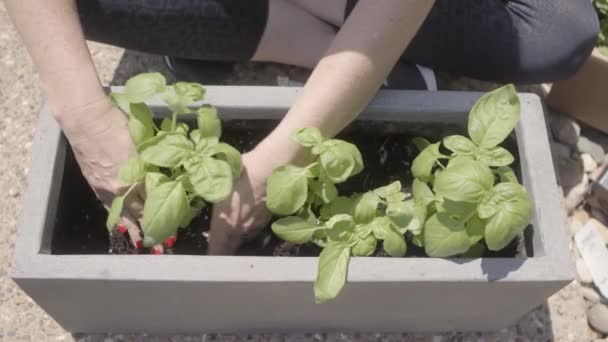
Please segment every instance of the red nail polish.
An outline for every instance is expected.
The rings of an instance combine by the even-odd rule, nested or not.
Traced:
[[[137,242],[136,240],[135,246],[137,250],[142,250],[143,248],[143,244],[142,240],[138,240]]]
[[[152,254],[155,255],[162,255],[163,253],[162,249],[158,247],[153,247],[152,250]]]
[[[174,236],[169,236],[165,241],[165,243],[168,248],[172,248],[175,244],[176,240]]]
[[[127,232],[127,228],[123,225],[118,225],[118,230],[121,234],[125,234]]]

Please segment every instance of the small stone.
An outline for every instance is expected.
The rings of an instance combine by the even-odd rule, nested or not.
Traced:
[[[557,166],[558,179],[559,183],[564,190],[564,193],[568,193],[573,187],[580,183],[583,178],[585,174],[581,158],[576,159],[568,158],[559,158]]]
[[[582,222],[577,218],[573,216],[568,220],[568,229],[571,236],[575,235],[583,228],[584,224],[583,222]]]
[[[584,136],[580,136],[576,145],[578,150],[581,154],[586,153],[590,154],[597,163],[602,163],[605,157],[605,151],[601,145],[591,140]]]
[[[580,183],[571,188],[568,192],[565,199],[565,205],[566,209],[570,212],[575,210],[578,206],[583,201],[588,190],[588,176],[585,174],[583,174],[583,177]]]
[[[608,334],[608,306],[599,303],[592,306],[587,312],[587,316],[589,323],[594,329],[603,334]]]
[[[572,154],[572,150],[570,146],[562,144],[558,142],[552,142],[550,146],[553,158],[558,161],[561,159],[570,159]]]
[[[588,268],[583,259],[578,259],[576,262],[576,268],[578,276],[580,282],[584,284],[591,284],[593,283],[593,279],[591,274]]]
[[[552,132],[555,138],[559,141],[567,144],[574,145],[576,144],[580,136],[581,128],[579,124],[575,121],[567,116],[561,115],[552,115],[550,118],[550,124]]]
[[[582,210],[577,210],[574,212],[572,217],[577,219],[578,220],[583,224],[584,224],[588,221],[590,217],[589,213],[585,210],[580,209]]]
[[[18,190],[14,189],[9,189],[9,193],[8,191],[9,196],[14,198],[19,196],[20,192]]]
[[[593,288],[584,286],[582,287],[581,288],[581,293],[586,300],[593,304],[599,303],[600,301],[600,297],[599,293],[594,290]]]
[[[603,223],[598,220],[594,218],[591,218],[589,222],[589,223],[593,225],[596,230],[601,236],[604,242],[604,243],[608,245],[608,227],[606,227]]]
[[[588,173],[592,173],[597,167],[597,163],[590,154],[586,153],[582,153],[584,154],[581,154],[581,158],[583,165],[584,172]]]

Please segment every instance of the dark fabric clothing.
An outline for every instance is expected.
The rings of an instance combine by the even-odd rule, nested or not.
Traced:
[[[403,56],[406,60],[438,70],[479,79],[498,82],[533,83],[553,81],[570,77],[590,54],[596,41],[599,28],[598,19],[589,0],[438,0]],[[182,58],[216,61],[242,61],[250,59],[255,52],[264,30],[268,15],[268,0],[78,0],[78,6],[85,35],[88,39],[146,52]],[[356,0],[348,0],[345,12],[346,17],[356,5]]]

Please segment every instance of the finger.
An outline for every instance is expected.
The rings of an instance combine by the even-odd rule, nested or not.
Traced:
[[[162,244],[156,244],[158,245],[154,245],[151,250],[151,254],[156,255],[160,255],[164,254],[164,248]]]
[[[234,229],[228,213],[231,209],[230,205],[224,204],[215,206],[212,213],[210,227],[208,234],[208,254],[213,255],[225,255],[234,254],[242,243],[242,235],[240,234]]]
[[[123,214],[119,220],[119,230],[125,230],[125,228],[129,236],[133,245],[140,252],[143,248],[143,241],[141,236],[141,232],[136,220],[131,214],[127,212],[123,212]]]

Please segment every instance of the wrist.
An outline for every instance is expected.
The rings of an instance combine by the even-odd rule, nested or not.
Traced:
[[[306,165],[310,158],[310,149],[299,144],[293,139],[294,132],[288,132],[278,127],[256,146],[252,152],[258,160],[263,161],[263,164],[271,170],[271,171],[280,166],[287,164],[302,165]]]
[[[105,114],[112,110],[114,106],[110,99],[106,96],[91,101],[85,104],[74,107],[60,106],[51,106],[51,109],[56,120],[64,130],[80,129],[83,126],[87,126],[87,123],[95,122],[105,116]]]

